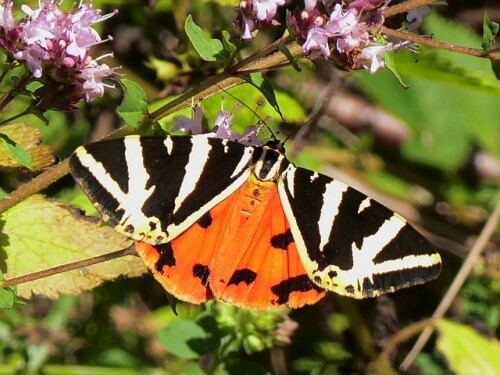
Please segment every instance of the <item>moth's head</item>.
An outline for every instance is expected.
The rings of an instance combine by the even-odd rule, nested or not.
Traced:
[[[265,143],[263,147],[269,149],[277,151],[282,154],[286,153],[285,152],[284,143],[275,138],[274,138],[270,140],[269,140]]]

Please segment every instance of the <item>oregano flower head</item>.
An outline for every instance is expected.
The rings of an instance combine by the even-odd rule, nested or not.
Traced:
[[[90,101],[103,95],[105,85],[102,80],[113,76],[114,70],[107,65],[99,62],[106,55],[95,58],[91,55],[91,47],[112,40],[111,36],[103,40],[93,27],[97,23],[112,17],[116,12],[101,16],[101,11],[93,8],[92,3],[84,4],[80,3],[78,7],[65,12],[61,8],[62,1],[47,1],[40,3],[38,8],[32,10],[27,4],[20,7],[26,16],[18,23],[14,23],[12,15],[12,0],[7,0],[0,12],[0,47],[4,48],[11,57],[21,63],[24,62],[34,78],[46,84],[47,89],[65,92],[68,100],[63,107],[70,108],[77,102],[83,100]],[[68,90],[64,85],[73,87]],[[64,101],[59,100],[61,106]]]

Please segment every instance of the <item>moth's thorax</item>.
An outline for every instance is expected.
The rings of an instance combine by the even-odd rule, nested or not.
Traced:
[[[243,195],[242,214],[241,219],[244,221],[255,211],[262,202],[267,202],[269,199],[271,194],[276,194],[277,185],[275,181],[264,181],[258,178],[255,174],[251,174],[248,180],[241,188],[243,191],[242,197]]]
[[[289,164],[289,162],[286,158],[283,153],[278,150],[272,148],[267,146],[264,146],[260,155],[257,161],[255,162],[252,173],[258,179],[262,181],[276,182]]]

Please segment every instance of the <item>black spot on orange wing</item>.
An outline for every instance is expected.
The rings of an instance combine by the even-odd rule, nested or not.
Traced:
[[[213,220],[211,215],[210,212],[207,212],[199,219],[197,223],[203,228],[205,229],[209,227],[212,223]]]
[[[176,262],[171,244],[169,243],[165,243],[167,244],[162,244],[155,246],[156,249],[159,253],[159,258],[155,265],[155,267],[156,271],[161,272],[164,266],[172,267],[176,265]]]
[[[307,275],[298,275],[300,276],[293,277],[283,281],[276,285],[272,286],[271,290],[274,295],[278,298],[276,302],[278,304],[285,304],[289,301],[291,293],[296,292],[309,292],[307,291],[315,290],[320,293],[322,292],[322,289],[312,282]]]
[[[271,238],[271,243],[272,247],[279,249],[286,250],[290,244],[290,243],[294,242],[291,232],[290,227],[286,232],[276,235]]]
[[[200,264],[197,264],[193,266],[193,276],[200,279],[202,284],[203,285],[208,287],[208,279],[210,275],[210,270],[208,266]]]
[[[238,285],[242,282],[243,282],[247,285],[248,285],[252,284],[255,280],[257,276],[257,273],[249,269],[239,269],[241,270],[236,270],[231,277],[227,285],[229,286],[232,285]]]

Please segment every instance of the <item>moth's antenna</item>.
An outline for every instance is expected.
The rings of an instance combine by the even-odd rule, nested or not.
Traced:
[[[257,133],[259,132],[261,128],[265,126],[268,131],[269,131],[274,142],[279,143],[280,143],[277,136],[276,135],[273,131],[267,124],[266,119],[262,118],[257,112],[257,108],[263,104],[259,101],[258,100],[257,105],[256,109],[253,109],[243,101],[222,87],[219,86],[220,89],[226,93],[240,104],[246,108],[254,114],[254,116],[258,118],[258,123],[261,125],[257,125]]]
[[[219,86],[220,89],[226,93],[235,100],[254,114],[260,121],[265,122],[265,120],[253,109],[243,101],[234,95],[232,94],[224,88]]]

